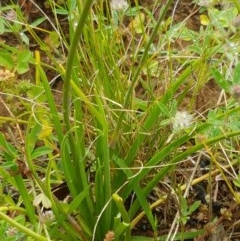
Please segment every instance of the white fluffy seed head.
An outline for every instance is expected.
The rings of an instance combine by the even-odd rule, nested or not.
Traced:
[[[127,9],[128,7],[129,6],[127,1],[125,0],[112,0],[110,4],[110,5],[112,9],[112,10],[119,11],[123,11]]]
[[[176,131],[184,129],[190,126],[193,120],[193,115],[190,114],[186,111],[177,111],[175,117],[173,119],[173,130]]]

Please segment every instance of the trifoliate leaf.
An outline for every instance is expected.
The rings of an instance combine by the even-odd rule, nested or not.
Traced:
[[[52,205],[50,200],[49,199],[44,193],[41,193],[37,195],[34,200],[33,203],[34,206],[39,206],[40,204],[41,202],[43,206],[43,207],[49,209],[47,208],[51,208]]]

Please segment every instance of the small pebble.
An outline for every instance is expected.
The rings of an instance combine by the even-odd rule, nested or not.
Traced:
[[[235,27],[239,27],[240,25],[240,15],[238,15],[233,21],[233,26]]]
[[[238,100],[240,100],[240,85],[237,85],[233,86],[233,87],[231,92],[234,98]]]

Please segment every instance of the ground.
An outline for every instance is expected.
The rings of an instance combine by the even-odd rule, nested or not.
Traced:
[[[215,177],[220,179],[215,181],[212,188],[214,194],[211,198],[213,199],[212,205],[209,205],[207,188],[209,188],[208,181],[203,181],[190,189],[187,200],[191,205],[196,201],[201,201],[201,206],[188,218],[185,231],[196,230],[204,228],[208,231],[206,235],[199,236],[195,241],[210,240],[223,241],[228,240],[226,235],[234,223],[238,221],[240,217],[240,211],[238,207],[228,194],[228,189],[225,182],[219,176]],[[195,100],[192,104],[192,110],[204,116],[211,109],[222,103],[222,91],[214,81],[211,79],[203,85],[198,93],[194,93],[193,88],[188,92],[189,99],[185,100],[181,106],[182,110],[187,109],[189,104],[189,100]],[[198,7],[192,1],[186,0],[180,0],[177,5],[174,4],[168,14],[169,17],[173,14],[175,23],[186,21],[189,28],[195,31],[199,31],[200,27],[200,23]],[[159,234],[163,235],[168,233],[177,210],[176,201],[173,196],[169,196],[165,201],[157,207],[154,211],[159,223]],[[196,156],[184,163],[179,165],[174,174],[177,183],[187,183],[195,166],[195,162],[200,157]],[[19,110],[9,110],[8,106],[11,101],[18,102],[14,98],[10,100],[4,95],[0,93],[0,116],[5,117],[11,117],[11,112]],[[29,2],[19,1],[23,5],[22,8],[29,20],[27,21],[32,21],[42,14],[33,6]],[[133,232],[139,235],[147,235],[152,236],[152,232],[147,222],[144,218],[137,225]],[[196,170],[197,176],[201,176],[209,171],[209,161],[207,157],[201,156],[199,160],[199,165]],[[155,200],[162,195],[170,192],[169,188],[165,185],[159,184],[158,190],[150,195],[149,202]],[[60,103],[61,97],[62,81],[57,81],[54,86],[56,100]],[[174,44],[178,49],[183,49],[189,43],[178,40]],[[147,7],[152,11],[152,0],[145,1],[143,0],[139,3]],[[2,125],[0,130],[9,136],[9,126]],[[137,85],[136,90],[138,96],[144,95],[142,87]],[[239,240],[238,231],[240,231],[240,227],[236,225],[235,236],[232,240]],[[5,41],[9,41],[12,37],[6,33],[4,36],[0,36]],[[216,223],[211,223],[210,220],[213,217],[221,217]],[[49,80],[53,79],[54,73],[47,71]],[[37,1],[45,11],[50,11],[39,1]],[[19,78],[29,78],[29,72],[24,77],[22,76]],[[158,17],[158,9],[156,9],[155,17]],[[49,30],[51,26],[43,26]],[[185,148],[192,143],[186,143]],[[162,91],[156,90],[157,93]],[[196,94],[195,98],[191,97]],[[4,71],[0,74],[4,75]],[[195,73],[192,73],[194,78]]]

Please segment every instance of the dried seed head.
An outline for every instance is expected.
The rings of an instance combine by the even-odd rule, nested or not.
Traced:
[[[18,232],[17,228],[13,227],[9,227],[6,231],[7,236],[10,237],[11,235],[11,237],[15,236],[16,237],[18,233]]]
[[[115,237],[115,235],[113,231],[108,231],[106,235],[105,234],[105,238],[104,241],[113,241]]]
[[[6,13],[5,18],[12,21],[17,20],[17,14],[14,10],[10,10]]]
[[[52,222],[56,220],[54,215],[52,211],[53,210],[47,210],[49,211],[44,211],[42,214],[43,223],[44,222]]]

